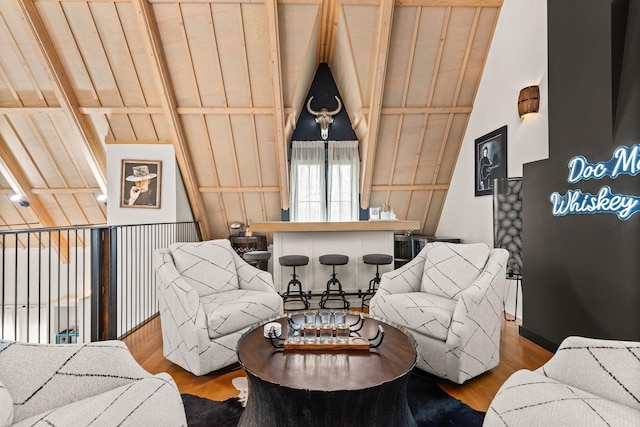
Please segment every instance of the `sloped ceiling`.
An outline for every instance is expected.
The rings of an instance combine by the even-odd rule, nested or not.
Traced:
[[[400,219],[420,220],[424,235],[435,232],[503,0],[31,0],[4,0],[0,2],[0,227],[7,229],[106,223],[106,209],[95,197],[106,190],[105,144],[173,144],[192,209],[207,239],[228,235],[228,223],[249,218],[254,221],[280,220],[281,209],[288,209],[288,145],[319,62],[328,62],[360,142],[362,207],[390,204]],[[18,189],[29,198],[30,207],[22,207],[8,199]]]

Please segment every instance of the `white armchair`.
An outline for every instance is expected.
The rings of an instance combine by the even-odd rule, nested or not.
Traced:
[[[487,412],[483,425],[487,427],[500,426],[616,426],[623,427],[640,426],[640,342],[605,340],[573,336],[565,339],[551,359],[536,371],[520,370],[511,375],[498,391]]]
[[[370,312],[374,315],[403,326],[412,332],[419,348],[418,368],[437,376],[460,384],[496,366],[499,361],[499,352],[503,295],[506,283],[505,268],[509,253],[503,249],[493,249],[487,244],[459,244],[435,242],[429,244],[411,261],[400,268],[382,275],[380,286],[370,303]]]
[[[174,380],[166,373],[152,375],[143,369],[135,360],[124,343],[115,340],[85,344],[65,344],[59,345],[24,343],[0,340],[0,426],[129,426],[186,426],[187,422],[182,399]]]
[[[256,323],[281,315],[283,311],[282,297],[275,291],[271,274],[247,264],[232,248],[228,239],[192,243],[174,243],[167,249],[158,249],[154,254],[163,342],[163,353],[166,358],[196,375],[203,375],[237,362],[236,349],[238,340],[247,329]]]

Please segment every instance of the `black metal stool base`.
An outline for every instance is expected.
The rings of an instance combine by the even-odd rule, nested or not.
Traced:
[[[380,283],[380,278],[378,270],[378,266],[376,264],[376,275],[369,283],[368,289],[362,294],[362,301],[361,308],[364,312],[365,307],[369,307],[368,301],[369,302],[376,292]]]
[[[342,304],[344,309],[348,309],[350,305],[346,298],[346,294],[343,290],[340,281],[336,278],[335,267],[334,265],[333,270],[332,278],[327,282],[326,290],[322,294],[321,299],[319,304],[320,308],[324,309],[327,302],[332,301],[340,301]],[[331,286],[336,286],[339,288],[335,290],[331,289]],[[337,308],[335,307],[329,307],[332,308]]]
[[[367,254],[363,256],[363,263],[377,266],[376,267],[376,273],[373,279],[370,280],[367,290],[363,292],[361,309],[364,311],[365,307],[369,307],[369,302],[375,294],[379,286],[381,279],[379,272],[379,266],[391,264],[393,261],[393,256],[386,254]]]
[[[287,303],[301,303],[305,310],[309,308],[310,304],[307,297],[302,290],[302,283],[297,279],[296,270],[296,266],[303,266],[308,264],[308,257],[303,255],[287,255],[279,258],[279,261],[282,266],[291,266],[293,269],[292,278],[287,285],[287,290],[282,294],[284,309],[287,310],[292,310],[286,307]]]
[[[305,310],[309,308],[310,304],[306,295],[302,291],[301,282],[296,279],[295,268],[294,269],[293,279],[288,283],[287,287],[287,291],[282,294],[283,302],[285,310],[293,310],[286,307],[287,303],[298,302],[302,303]],[[290,289],[293,287],[297,287],[299,289]]]
[[[350,307],[350,303],[346,300],[346,294],[343,290],[340,282],[336,277],[336,271],[335,269],[336,265],[348,265],[349,257],[345,255],[335,254],[326,254],[319,257],[320,264],[325,265],[332,265],[332,272],[330,280],[327,282],[326,289],[322,294],[319,306],[323,310],[325,307],[327,302],[332,301],[340,301],[342,304],[342,308],[347,309]],[[338,290],[332,290],[332,286],[337,286]],[[329,308],[338,308],[336,307],[326,307]]]

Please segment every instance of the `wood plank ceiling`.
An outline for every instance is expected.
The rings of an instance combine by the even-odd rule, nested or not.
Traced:
[[[173,144],[191,206],[207,238],[226,237],[229,223],[249,218],[255,221],[280,220],[281,209],[288,209],[288,145],[319,62],[328,62],[361,145],[361,186],[362,207],[390,204],[400,219],[420,220],[423,234],[435,233],[503,0],[1,0],[0,9],[0,229],[95,224],[106,223],[106,209],[95,197],[106,191],[106,144]],[[8,198],[18,190],[30,200],[30,207],[22,207]]]

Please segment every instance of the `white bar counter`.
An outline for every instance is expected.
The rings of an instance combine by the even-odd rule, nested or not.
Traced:
[[[253,232],[314,232],[337,231],[395,231],[420,230],[420,221],[388,220],[378,220],[376,221],[330,222],[289,222],[285,221],[265,222],[252,222],[250,227]]]
[[[251,231],[257,233],[273,233],[273,249],[272,260],[274,285],[277,291],[284,292],[291,277],[292,267],[282,267],[277,260],[284,255],[305,255],[309,257],[309,265],[296,268],[296,273],[303,286],[303,290],[319,293],[325,290],[332,271],[332,267],[319,264],[318,257],[327,254],[341,254],[349,256],[349,264],[336,267],[336,272],[345,292],[355,292],[367,289],[369,282],[375,275],[375,266],[362,263],[362,255],[374,253],[394,255],[394,233],[420,229],[420,221],[397,221],[322,222],[251,222]],[[380,273],[392,270],[394,266],[391,264],[380,267]],[[350,298],[352,305],[357,307],[360,303],[359,299]],[[317,306],[320,297],[311,299],[312,307]]]

